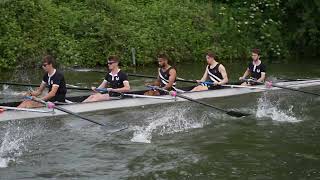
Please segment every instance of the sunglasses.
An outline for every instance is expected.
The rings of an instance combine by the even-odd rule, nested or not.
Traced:
[[[107,65],[110,65],[116,62],[114,61],[109,61],[108,60]]]
[[[42,64],[42,67],[45,67],[49,64]]]

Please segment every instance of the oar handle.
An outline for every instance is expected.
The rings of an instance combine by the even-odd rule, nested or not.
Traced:
[[[39,85],[37,84],[30,84],[24,83],[8,82],[0,82],[0,84],[10,85],[15,86],[19,86],[34,87],[39,87]],[[79,90],[83,90],[88,91],[86,90],[91,90],[90,88],[78,87],[67,85],[66,88],[68,89]]]
[[[111,88],[97,88],[94,90],[102,94],[105,94],[112,91]]]
[[[43,104],[50,109],[54,109],[55,108],[55,104],[51,102],[47,102],[41,99],[37,98],[33,96],[25,96],[24,98],[26,99],[35,101]]]

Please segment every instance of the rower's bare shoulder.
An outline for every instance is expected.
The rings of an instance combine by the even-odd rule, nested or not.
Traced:
[[[224,71],[223,70],[225,71],[225,68],[224,65],[220,64],[219,69],[220,71]]]
[[[169,72],[170,73],[176,73],[176,69],[175,68],[171,68]]]

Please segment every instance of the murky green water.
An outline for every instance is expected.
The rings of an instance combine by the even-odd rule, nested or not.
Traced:
[[[207,100],[205,101],[219,107],[253,113],[253,115],[245,118],[233,118],[211,109],[192,103],[187,102],[168,105],[154,105],[150,106],[89,113],[84,115],[101,122],[107,123],[110,127],[102,128],[70,116],[59,118],[4,122],[0,122],[0,179],[179,179],[310,179],[320,179],[320,98],[295,92],[285,91],[274,91],[270,92]],[[316,61],[310,62],[306,63],[274,64],[268,65],[268,74],[275,78],[320,78],[320,63]],[[92,83],[97,85],[105,75],[99,73],[77,72],[66,71],[65,74],[68,84],[90,87]],[[19,71],[1,73],[0,81],[9,81],[37,83],[41,82],[41,74],[38,70],[28,71]],[[199,79],[202,75],[204,69],[203,64],[179,64],[178,69],[179,77],[190,79]],[[246,65],[234,63],[225,65],[232,81],[236,80],[244,71]],[[131,86],[135,89],[142,89],[145,79],[141,79],[130,77]],[[157,74],[153,68],[139,68],[134,71],[140,74]],[[112,134],[114,130],[124,125],[128,123],[129,129],[118,133]],[[18,88],[10,86],[0,92],[21,91],[27,88]],[[314,92],[319,92],[320,87],[304,88]],[[70,94],[78,93],[71,90]]]

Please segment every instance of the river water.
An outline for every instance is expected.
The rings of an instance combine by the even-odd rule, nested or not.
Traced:
[[[108,111],[102,111],[83,114],[97,121],[109,124],[108,128],[103,128],[85,121],[69,116],[53,118],[0,122],[0,179],[152,179],[320,179],[320,97],[313,96],[285,90],[205,100],[205,101],[218,107],[252,113],[253,115],[243,118],[234,118],[209,108],[189,102],[161,105],[155,105]],[[320,78],[320,63],[316,61],[305,63],[268,64],[268,74],[271,79],[282,78]],[[105,75],[97,73],[65,71],[67,83],[84,87],[89,87],[93,84],[97,85]],[[41,82],[41,70],[36,69],[27,71],[21,70],[1,73],[0,81],[9,81],[37,83]],[[204,64],[179,64],[178,69],[178,77],[190,79],[199,79],[202,75],[204,68]],[[225,65],[229,74],[231,81],[235,81],[244,71],[246,64],[234,63]],[[26,88],[7,86],[2,86],[1,93],[1,101],[7,100]],[[133,89],[142,89],[144,82],[150,80],[130,77],[130,82]],[[131,71],[142,74],[156,74],[155,69],[143,67]],[[319,93],[320,86],[303,89]],[[129,128],[120,132],[112,133],[127,124]],[[70,91],[70,95],[77,95],[77,91]]]

